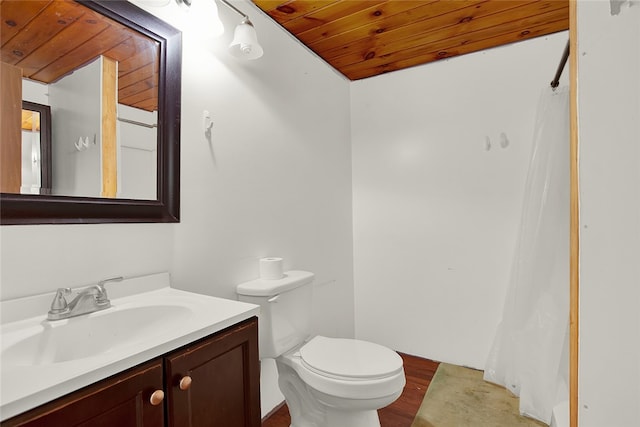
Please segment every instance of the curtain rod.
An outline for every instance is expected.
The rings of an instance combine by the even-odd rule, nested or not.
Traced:
[[[550,84],[553,89],[557,88],[559,85],[559,80],[561,76],[569,55],[570,45],[569,40],[568,40],[561,59],[554,78]]]

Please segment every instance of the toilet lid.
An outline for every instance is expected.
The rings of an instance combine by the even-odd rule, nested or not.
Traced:
[[[364,379],[371,379],[387,377],[402,370],[403,363],[401,357],[395,352],[383,346],[369,342],[351,339],[330,338],[317,335],[300,349],[300,355],[304,365],[319,374],[334,377],[342,377]]]

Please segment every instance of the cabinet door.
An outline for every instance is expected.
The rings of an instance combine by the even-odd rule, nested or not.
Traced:
[[[257,318],[252,318],[238,325],[225,330],[209,338],[205,339],[167,356],[165,360],[165,377],[167,381],[167,418],[169,427],[259,427],[261,423],[260,414],[258,340],[257,331]]]
[[[127,427],[131,426],[144,427],[162,427],[164,423],[164,409],[162,401],[155,405],[150,404],[151,395],[157,390],[162,390],[163,384],[162,359],[155,360],[102,381],[3,422],[2,427],[24,426],[33,427],[73,426],[82,427]]]

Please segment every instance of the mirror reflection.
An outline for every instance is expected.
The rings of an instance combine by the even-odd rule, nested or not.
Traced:
[[[21,194],[51,194],[51,121],[50,106],[23,101],[21,115],[21,141],[22,145],[21,156],[21,185],[19,190]]]
[[[2,169],[12,171],[13,177],[2,176],[2,192],[13,193],[157,200],[158,138],[157,132],[159,51],[158,42],[72,0],[41,2],[4,0],[0,5],[0,13],[7,25],[2,26],[2,49],[3,93],[10,93],[27,103],[41,106],[50,112],[50,121],[42,119],[43,113],[37,109],[23,108],[24,114],[2,114],[2,127],[13,131],[2,133]],[[45,150],[47,157],[42,157],[43,124],[47,126],[44,134],[50,135],[50,151]],[[3,96],[3,112],[16,105]],[[7,155],[6,147],[16,146],[14,151],[20,155]],[[4,73],[8,69],[17,69],[16,73]]]

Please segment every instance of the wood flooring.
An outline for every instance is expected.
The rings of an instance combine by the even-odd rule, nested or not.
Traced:
[[[400,353],[401,357],[403,358],[406,382],[402,395],[392,404],[378,411],[381,425],[381,427],[410,427],[417,412],[422,402],[424,395],[439,364],[438,362],[418,357]],[[290,427],[290,416],[286,405],[283,405],[262,422],[262,427]]]

